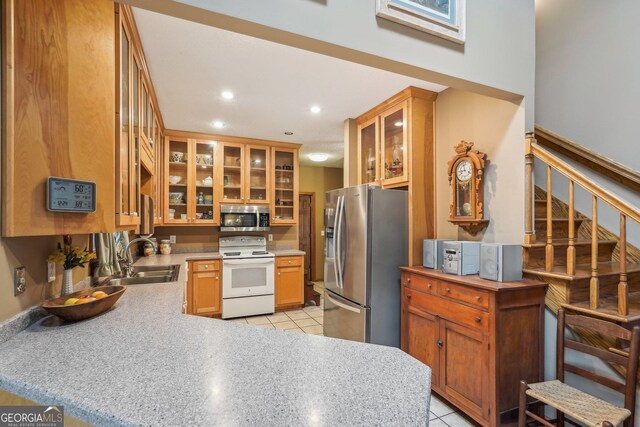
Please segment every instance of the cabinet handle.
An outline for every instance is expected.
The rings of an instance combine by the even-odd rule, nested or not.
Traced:
[[[412,296],[412,294],[411,293],[407,293],[406,295],[409,300]]]
[[[290,260],[288,262],[290,265],[292,261]]]
[[[216,276],[215,279],[218,280],[219,280],[219,276]]]
[[[278,272],[277,275],[280,276],[281,274],[282,273]]]
[[[481,297],[480,296],[476,296],[477,303],[478,302],[482,301],[481,300]]]
[[[430,289],[432,288],[432,284],[430,282],[428,285],[429,290]]]
[[[411,277],[407,278],[407,283],[411,283],[411,278],[409,278]]]
[[[451,292],[450,288],[446,288],[446,292],[448,293],[452,293]]]
[[[210,267],[207,265],[205,265],[205,269],[208,269]]]
[[[481,318],[479,317],[475,317],[475,322],[477,323],[481,323]]]
[[[443,346],[443,342],[440,338],[437,342],[437,346],[440,348],[444,347]]]

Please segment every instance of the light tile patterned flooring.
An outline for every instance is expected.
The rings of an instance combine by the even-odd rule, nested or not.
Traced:
[[[316,335],[323,335],[323,298],[324,288],[322,282],[314,282],[314,289],[321,293],[321,302],[320,306],[310,306],[297,310],[281,312],[277,312],[271,315],[259,316],[254,316],[242,318],[237,318],[229,321],[240,323],[244,323],[260,327],[279,329],[295,333],[306,333]]]
[[[262,316],[255,316],[230,320],[229,321],[250,324],[260,327],[280,329],[290,332],[297,333],[305,333],[317,335],[323,335],[323,307],[324,287],[322,282],[314,282],[314,289],[321,294],[321,305],[308,307],[298,310],[283,312],[278,312],[272,315]],[[464,427],[477,426],[479,425],[459,411],[456,407],[445,402],[445,400],[432,393],[430,407],[430,427]]]

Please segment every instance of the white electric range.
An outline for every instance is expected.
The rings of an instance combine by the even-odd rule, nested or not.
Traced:
[[[274,289],[275,255],[266,250],[266,238],[255,236],[235,236],[219,238],[219,251],[222,256],[223,273],[222,294],[222,319],[231,318],[274,313],[275,307]]]

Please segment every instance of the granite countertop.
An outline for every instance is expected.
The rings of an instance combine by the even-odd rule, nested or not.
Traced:
[[[42,319],[0,344],[0,388],[40,403],[64,405],[66,413],[97,425],[205,425],[209,426],[300,425],[427,425],[431,373],[429,368],[397,349],[318,336],[294,333],[219,320],[181,314],[183,289],[186,278],[185,268],[181,268],[179,279],[172,283],[130,286],[111,311],[79,323],[65,323],[52,315]],[[158,256],[140,259],[138,265],[184,264],[186,260],[220,257],[215,252]]]

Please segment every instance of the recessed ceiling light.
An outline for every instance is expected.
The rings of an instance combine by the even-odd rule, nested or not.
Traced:
[[[402,127],[404,123],[402,122],[404,121],[398,121],[393,124],[397,127]]]
[[[293,134],[293,132],[289,131],[285,131],[284,134],[288,136],[294,135]]]
[[[314,105],[310,107],[310,112],[316,114],[320,113],[321,109],[321,107],[317,105]]]
[[[327,160],[329,156],[327,155],[329,154],[321,153],[313,153],[308,155],[309,159],[315,162],[322,162]]]
[[[212,124],[213,127],[217,129],[221,129],[225,127],[225,123],[221,121],[213,121]]]
[[[222,97],[227,100],[230,100],[234,98],[234,93],[230,91],[223,91],[221,94]]]

